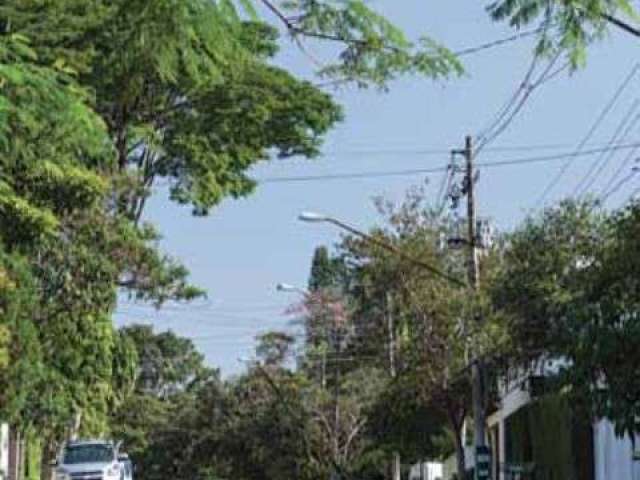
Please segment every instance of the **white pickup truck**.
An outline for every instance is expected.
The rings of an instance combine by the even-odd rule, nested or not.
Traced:
[[[119,451],[119,444],[102,440],[82,440],[69,442],[65,444],[58,457],[54,462],[56,480],[133,480],[133,467],[127,455]]]

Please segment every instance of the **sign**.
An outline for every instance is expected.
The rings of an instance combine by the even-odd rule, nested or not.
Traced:
[[[491,480],[491,453],[489,447],[485,446],[476,447],[475,458],[475,480]]]

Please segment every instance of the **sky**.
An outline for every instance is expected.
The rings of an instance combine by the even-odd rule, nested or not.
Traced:
[[[162,249],[183,262],[190,269],[193,282],[208,291],[207,299],[190,304],[168,305],[159,312],[147,305],[122,301],[116,316],[117,324],[145,323],[192,338],[210,366],[220,368],[224,376],[237,374],[253,353],[255,335],[268,330],[294,330],[286,309],[300,300],[298,294],[277,292],[275,287],[280,281],[302,287],[307,284],[311,256],[318,245],[335,245],[341,233],[329,225],[300,223],[296,218],[301,211],[317,211],[331,215],[366,230],[379,220],[371,199],[377,195],[399,202],[410,187],[427,182],[427,191],[435,198],[442,174],[428,176],[417,174],[390,177],[259,184],[255,193],[246,199],[224,201],[208,218],[193,218],[188,209],[171,204],[161,189],[152,198],[145,216],[163,232]],[[377,172],[445,167],[449,154],[431,152],[463,147],[465,135],[476,135],[485,129],[522,82],[532,60],[533,41],[530,37],[462,58],[466,72],[462,77],[438,82],[411,76],[391,83],[388,93],[351,87],[330,91],[345,110],[345,119],[327,137],[319,159],[276,160],[258,165],[251,173],[257,179],[364,172]],[[587,67],[570,75],[564,72],[535,90],[507,130],[478,157],[478,162],[510,161],[574,151],[640,57],[640,42],[625,33],[614,32],[589,50]],[[407,32],[411,39],[426,34],[455,51],[510,36],[515,32],[502,24],[491,23],[481,2],[450,0],[438,2],[378,0],[372,4]],[[537,207],[540,195],[565,163],[560,160],[481,169],[477,192],[479,215],[492,218],[497,229],[509,230]],[[640,80],[637,74],[630,82],[583,149],[588,150],[608,144],[625,116],[635,119]],[[597,155],[575,158],[548,199],[552,201],[571,194],[596,160],[609,161],[594,189],[602,188],[608,172],[614,171],[626,159],[627,151],[603,158]],[[313,64],[295,45],[284,39],[277,63],[302,77],[313,80]],[[640,177],[630,179],[610,200],[610,206],[620,205],[640,184]],[[324,46],[308,42],[307,48],[320,58],[327,51]],[[628,137],[615,140],[619,143],[630,143],[638,138],[638,128],[630,128]],[[512,149],[523,146],[537,146],[529,150]]]

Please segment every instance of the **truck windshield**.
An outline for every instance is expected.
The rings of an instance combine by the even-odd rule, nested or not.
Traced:
[[[64,454],[63,463],[68,464],[93,463],[101,463],[113,461],[114,457],[114,451],[113,446],[101,444],[92,444],[90,445],[76,445],[66,447]]]

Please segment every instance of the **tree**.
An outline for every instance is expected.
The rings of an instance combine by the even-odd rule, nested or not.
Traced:
[[[161,451],[156,451],[167,435],[179,428],[186,429],[186,423],[190,417],[196,397],[203,388],[220,388],[216,372],[205,365],[203,356],[196,349],[191,340],[176,335],[171,331],[156,333],[151,326],[141,325],[132,325],[119,329],[118,334],[122,343],[132,345],[137,359],[134,384],[120,404],[112,410],[110,421],[113,434],[124,442],[124,446],[138,465],[144,478],[153,478],[161,472],[163,467],[175,459],[161,458],[167,454],[167,445],[163,445]],[[178,446],[184,447],[185,443]],[[179,453],[173,452],[179,457]]]
[[[24,37],[17,34],[0,36],[0,82],[4,86],[0,95],[0,144],[3,151],[0,187],[3,191],[0,213],[0,236],[10,255],[22,255],[22,270],[11,270],[19,264],[13,262],[8,275],[16,274],[23,284],[7,293],[8,305],[17,302],[32,277],[31,298],[24,310],[28,320],[10,315],[7,319],[15,350],[10,355],[7,375],[13,383],[7,389],[9,411],[4,412],[22,429],[40,428],[42,437],[47,440],[43,455],[50,455],[55,443],[67,433],[71,418],[81,414],[88,432],[98,432],[105,429],[106,411],[118,400],[117,388],[126,384],[126,354],[119,363],[113,360],[119,345],[115,344],[109,312],[115,298],[112,285],[107,279],[113,278],[103,248],[104,242],[92,243],[95,248],[91,255],[87,251],[89,237],[88,218],[93,215],[107,192],[109,183],[96,172],[109,167],[110,151],[105,123],[87,106],[88,98],[86,91],[78,87],[62,65],[41,66],[35,51]]]
[[[565,345],[571,344],[575,340],[567,327],[568,314],[572,307],[584,301],[584,269],[606,239],[606,221],[593,202],[577,202],[567,201],[545,210],[540,215],[528,218],[513,232],[506,237],[501,269],[491,282],[493,301],[496,307],[506,312],[514,356],[524,363],[535,360],[542,354],[553,356],[564,354]]]
[[[638,12],[630,0],[573,0],[569,1],[549,0],[527,0],[523,1],[497,0],[489,4],[488,11],[493,19],[499,21],[508,21],[511,26],[518,28],[537,22],[540,26],[540,40],[537,52],[566,51],[574,68],[584,64],[586,57],[586,48],[590,43],[603,37],[609,27],[619,28],[640,38],[640,29],[629,23],[619,16],[621,14],[633,20],[638,20]]]
[[[371,419],[368,428],[373,444],[378,448],[384,450],[387,456],[396,452],[402,452],[405,463],[415,463],[430,459],[443,459],[455,452],[454,438],[455,434],[451,431],[447,412],[442,411],[438,406],[443,402],[433,401],[430,397],[425,398],[419,377],[409,373],[388,384],[385,389],[372,406],[369,415]],[[468,403],[468,398],[464,399],[464,389],[460,389],[462,405]]]
[[[425,270],[410,259],[419,259],[451,277],[464,279],[466,272],[465,253],[458,250],[447,250],[439,248],[442,235],[449,236],[455,234],[455,222],[429,207],[423,189],[411,189],[401,204],[397,205],[378,199],[377,204],[384,222],[368,232],[374,239],[392,246],[404,255],[395,254],[375,243],[356,237],[345,237],[339,248],[339,254],[349,269],[352,286],[348,293],[353,305],[353,321],[358,338],[351,346],[348,354],[368,358],[361,363],[378,363],[385,367],[389,367],[389,351],[393,352],[399,383],[411,377],[411,384],[418,393],[419,402],[425,410],[436,411],[448,422],[448,430],[453,434],[460,475],[465,471],[462,437],[462,426],[468,412],[470,396],[469,365],[472,353],[481,356],[499,354],[507,338],[501,316],[488,301],[487,292],[481,291],[474,297],[465,289]],[[493,270],[495,252],[488,252],[482,258],[482,270],[488,274]],[[476,321],[478,315],[484,316],[482,324]],[[393,316],[393,322],[389,324],[389,315]]]
[[[320,246],[315,249],[311,264],[310,277],[309,275],[308,287],[310,291],[318,291],[324,289],[341,289],[347,287],[343,284],[348,281],[344,277],[347,272],[346,268],[340,258],[332,258],[326,246]]]
[[[137,392],[163,399],[170,397],[186,390],[193,384],[213,374],[212,370],[205,366],[203,355],[197,351],[191,340],[177,335],[170,331],[154,333],[153,328],[147,325],[133,325],[121,328],[120,334],[131,341],[136,348],[138,359],[138,366],[136,388]]]
[[[638,320],[640,300],[640,285],[637,274],[640,260],[637,238],[640,231],[640,203],[633,201],[607,218],[607,238],[593,254],[593,260],[585,265],[586,285],[585,299],[573,308],[575,317],[571,323],[574,341],[569,344],[568,354],[572,364],[567,376],[575,390],[575,396],[583,396],[594,416],[611,420],[615,424],[617,434],[628,434],[633,438],[640,430],[640,378],[636,369],[640,358],[635,346],[640,339]]]
[[[0,399],[0,418],[13,423],[19,423],[28,418],[32,389],[41,382],[44,368],[42,353],[34,320],[37,295],[37,284],[25,259],[15,254],[10,255],[3,251],[0,258],[0,330],[2,334],[2,366],[0,370],[0,388],[2,392]]]
[[[304,0],[296,2],[265,0],[259,1],[282,23],[299,47],[305,52],[304,39],[332,43],[335,47],[335,58],[324,62],[314,60],[318,67],[318,74],[338,83],[351,82],[361,87],[373,86],[385,89],[391,81],[403,74],[417,74],[436,79],[447,77],[462,73],[462,67],[451,52],[428,36],[421,37],[417,44],[409,40],[400,29],[362,0],[353,0],[346,2]]]
[[[282,367],[286,360],[295,342],[295,338],[287,333],[281,332],[271,332],[261,335],[257,338],[258,342],[256,349],[256,357],[267,367]]]
[[[172,259],[154,252],[158,233],[141,222],[147,199],[158,181],[168,181],[171,200],[191,206],[196,214],[205,214],[226,196],[247,196],[256,185],[247,173],[252,164],[269,159],[272,153],[282,158],[298,155],[315,156],[323,134],[342,117],[340,109],[327,94],[269,63],[276,50],[276,32],[262,23],[242,21],[230,2],[157,0],[151,9],[146,2],[106,2],[95,0],[89,5],[73,0],[42,5],[36,2],[9,2],[0,9],[0,19],[11,35],[29,36],[34,52],[30,60],[35,68],[49,68],[52,64],[65,71],[66,79],[95,94],[83,100],[88,111],[101,116],[102,137],[99,144],[112,154],[103,166],[90,161],[84,165],[109,182],[111,201],[106,203],[107,211],[144,253],[129,257],[118,284],[138,298],[160,304],[169,298],[189,299],[200,293],[187,285],[187,270]],[[70,33],[62,33],[59,24],[68,26]],[[34,20],[40,25],[33,29]]]
[[[105,125],[93,111],[86,106],[86,93],[69,82],[69,77],[63,71],[35,65],[36,54],[25,37],[15,34],[0,36],[0,148],[3,154],[0,181],[1,196],[0,207],[0,233],[5,244],[10,248],[36,241],[43,235],[52,235],[58,226],[60,215],[71,213],[81,206],[92,205],[106,192],[107,183],[91,170],[90,164],[103,169],[109,160]]]
[[[564,360],[564,366],[555,379],[556,389],[569,393],[572,405],[589,418],[607,418],[613,422],[619,434],[639,432],[637,394],[639,385],[634,366],[638,360],[633,344],[637,341],[637,325],[633,320],[637,314],[638,296],[636,273],[637,247],[634,241],[639,226],[638,205],[633,203],[612,214],[603,213],[591,202],[564,202],[530,219],[510,237],[503,271],[496,285],[496,302],[511,315],[510,329],[513,333],[513,349],[511,361],[516,364],[548,358]]]

